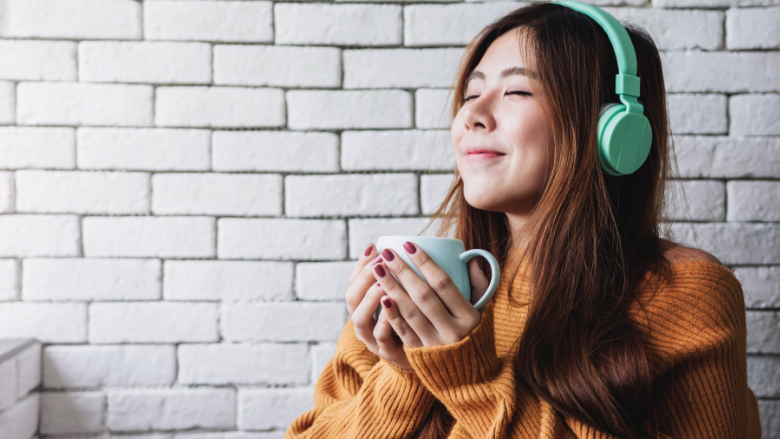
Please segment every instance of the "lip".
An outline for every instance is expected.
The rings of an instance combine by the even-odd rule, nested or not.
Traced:
[[[471,148],[467,148],[466,153],[465,160],[470,162],[477,161],[482,161],[494,159],[499,158],[504,156],[505,154],[499,152],[488,148],[480,147],[475,147]]]

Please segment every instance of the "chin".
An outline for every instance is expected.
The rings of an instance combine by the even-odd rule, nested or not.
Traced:
[[[483,188],[471,189],[464,187],[464,197],[468,204],[475,208],[488,211],[494,211],[499,210],[498,207],[500,203],[492,197],[489,189]]]

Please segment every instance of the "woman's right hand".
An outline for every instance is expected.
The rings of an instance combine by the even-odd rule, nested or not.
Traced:
[[[377,256],[376,250],[373,244],[369,245],[359,259],[349,278],[349,287],[345,295],[348,310],[352,320],[355,334],[358,339],[363,342],[372,353],[385,359],[400,368],[408,370],[413,370],[403,350],[403,344],[398,336],[394,334],[393,329],[384,312],[380,313],[378,319],[374,320],[373,316],[382,299],[386,294],[375,278],[372,263]]]

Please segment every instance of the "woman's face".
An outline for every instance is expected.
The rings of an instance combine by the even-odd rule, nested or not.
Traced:
[[[494,41],[472,73],[465,92],[466,101],[454,119],[451,130],[457,166],[464,183],[464,196],[469,204],[482,210],[506,212],[511,223],[520,224],[538,202],[543,186],[552,167],[553,151],[551,126],[543,113],[539,97],[531,95],[529,71],[522,74],[523,63],[520,57],[517,28],[504,34]]]

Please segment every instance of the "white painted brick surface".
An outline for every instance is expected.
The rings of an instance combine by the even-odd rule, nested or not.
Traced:
[[[287,92],[288,126],[293,129],[346,129],[369,128],[410,128],[412,123],[412,97],[408,92],[400,90],[344,91],[309,91],[298,90]]]
[[[155,300],[161,297],[160,279],[161,275],[161,262],[156,259],[96,259],[66,258],[62,259],[46,258],[28,258],[23,261],[22,299],[31,301],[38,300],[124,301],[129,300]]]
[[[661,53],[666,88],[667,92],[768,92],[780,90],[780,76],[775,73],[780,69],[780,52],[733,52],[715,51],[711,52],[695,51],[669,51]]]
[[[429,218],[393,218],[359,219],[349,219],[349,226],[350,258],[356,260],[363,252],[368,244],[372,243],[376,244],[379,237],[385,235],[410,235],[415,236],[420,235],[423,230],[429,221]],[[421,235],[424,236],[433,236],[437,225],[433,225]]]
[[[724,134],[728,132],[728,119],[727,115],[728,103],[725,95],[715,94],[669,94],[667,100],[671,129],[674,134]]]
[[[244,85],[290,87],[338,87],[341,83],[341,53],[339,49],[326,47],[303,47],[266,45],[258,46],[232,45],[215,45],[214,50],[214,83],[228,85]]]
[[[220,171],[268,171],[335,172],[339,170],[339,138],[336,134],[320,132],[292,132],[270,131],[239,132],[235,131],[215,131],[212,138],[213,169]]]
[[[194,173],[190,174],[177,173],[173,174],[155,174],[152,178],[152,212],[157,215],[176,214],[198,214],[248,216],[277,216],[281,214],[282,204],[282,177],[278,175],[239,175]]]
[[[432,128],[441,130],[445,130],[450,128],[452,122],[451,109],[452,97],[454,93],[447,89],[418,89],[415,94],[415,124],[417,128]],[[443,131],[438,134],[440,136],[450,136],[449,131]]]
[[[3,0],[2,37],[9,37],[90,39],[141,39],[141,3],[129,0],[71,0],[67,1],[55,0]]]
[[[71,81],[76,81],[76,43],[63,41],[0,40],[0,56],[4,61],[0,67],[0,79],[15,80]]]
[[[780,139],[774,138],[755,139],[745,138],[735,138],[708,136],[674,136],[674,143],[680,176],[684,178],[764,178],[775,179],[780,178]]]
[[[211,45],[204,43],[146,42],[81,42],[78,49],[79,61],[79,77],[81,81],[88,82],[162,83],[169,84],[173,83],[196,84],[209,83],[211,79]]]
[[[217,328],[218,312],[217,305],[210,303],[182,303],[160,302],[128,303],[105,303],[95,302],[90,304],[89,317],[90,343],[165,343],[188,342],[216,342],[219,336]]]
[[[32,393],[7,410],[0,412],[0,429],[4,434],[4,439],[30,439],[33,435],[37,433],[39,424],[40,396],[38,393]]]
[[[16,120],[16,116],[14,110],[14,108],[17,104],[16,92],[14,87],[14,83],[5,81],[0,81],[0,124],[13,124]]]
[[[669,211],[668,220],[677,221],[707,221],[712,222],[725,220],[726,214],[726,189],[724,183],[719,181],[695,180],[670,180],[667,184],[667,201],[669,205]]]
[[[780,221],[780,182],[766,181],[730,181],[727,185],[729,204],[728,221],[755,221],[776,222]]]
[[[18,115],[18,123],[22,125],[67,125],[71,126],[82,125],[107,126],[148,126],[152,124],[152,102],[153,88],[147,85],[101,84],[70,83],[22,82],[17,85]]]
[[[293,3],[277,3],[274,7],[275,31],[275,44],[351,45],[372,46],[397,45],[401,43],[402,33],[401,6],[393,5],[374,5],[346,4],[342,5]]]
[[[16,398],[20,399],[39,386],[41,382],[41,343],[34,343],[23,351],[17,354],[14,358],[16,362],[17,375],[16,384]]]
[[[132,345],[98,346],[80,345],[82,346],[47,346],[43,354],[43,387],[49,389],[74,388],[98,388],[104,386],[158,386],[172,384],[176,376],[176,360],[175,347],[171,345]]]
[[[14,173],[0,171],[0,213],[10,213],[14,211],[15,203],[15,194]]]
[[[31,303],[14,302],[10,303],[0,303],[0,333],[5,338],[34,338],[41,342],[48,343],[83,343],[87,341],[87,305],[83,303]]]
[[[773,223],[673,223],[673,230],[674,237],[687,245],[702,249],[715,255],[725,264],[780,264],[780,225]]]
[[[0,127],[0,168],[7,169],[34,168],[48,168],[71,169],[75,167],[75,131],[71,128],[6,127]]]
[[[748,94],[732,96],[729,100],[730,130],[732,135],[780,135],[780,94],[765,94],[759,95]]]
[[[780,331],[777,330],[780,328],[780,313],[771,311],[747,311],[746,315],[747,329],[747,348],[749,353],[753,353],[776,354],[780,353]]]
[[[215,240],[214,219],[210,217],[168,217],[87,217],[82,220],[83,231],[84,255],[90,257],[212,257],[215,253],[214,244]]]
[[[285,178],[285,213],[290,216],[307,217],[318,216],[349,215],[408,215],[418,213],[417,189],[417,177],[412,174],[357,174],[353,175],[327,176],[289,176]]]
[[[101,392],[43,392],[41,396],[41,416],[40,433],[48,435],[83,434],[101,433],[104,429],[104,417],[105,395]]]
[[[0,363],[0,413],[13,405],[17,398],[17,364],[15,358],[11,358]]]
[[[408,88],[431,87],[449,87],[453,83],[458,64],[463,53],[463,49],[370,49],[366,50],[345,50],[343,54],[344,70],[344,88]]]
[[[736,269],[736,275],[742,284],[745,295],[746,306],[750,308],[780,308],[780,267],[776,266],[770,267],[740,267]]]
[[[255,219],[241,219],[223,218],[217,222],[218,234],[217,252],[220,259],[242,259],[319,260],[323,259],[332,260],[343,259],[346,255],[346,224],[340,220]]]
[[[227,300],[248,299],[271,300],[292,300],[293,262],[251,261],[166,261],[164,265],[164,297],[168,300]]]
[[[0,257],[30,257],[39,256],[46,257],[69,256],[80,256],[79,242],[80,238],[79,218],[74,215],[0,215]]]
[[[347,290],[349,286],[348,280],[349,276],[357,264],[356,260],[345,262],[324,262],[302,263],[296,264],[295,282],[296,288],[296,298],[307,301],[329,301],[334,300],[343,301]]]
[[[420,171],[435,170],[450,170],[455,168],[455,160],[451,138],[449,131],[423,130],[408,130],[376,131],[368,130],[366,131],[346,131],[342,133],[341,166],[343,170],[356,170],[360,171],[379,170],[416,170]]]
[[[180,430],[197,428],[208,429],[226,429],[235,427],[236,413],[236,397],[235,390],[228,388],[193,388],[189,389],[132,389],[112,390],[107,392],[108,408],[106,426],[112,431]]]
[[[208,384],[215,385],[238,384],[285,384],[296,385],[307,384],[310,376],[308,348],[305,343],[290,343],[280,344],[264,343],[259,345],[239,344],[183,344],[178,347],[178,361],[179,367],[178,382],[185,384]]]
[[[478,4],[416,5],[409,5],[404,8],[404,46],[414,46],[466,45],[483,27],[504,14],[519,7],[519,3],[511,2],[491,2]]]
[[[131,170],[168,171],[207,170],[210,165],[210,140],[211,134],[208,130],[196,129],[140,128],[79,128],[77,132],[78,146],[78,168],[85,169]]]
[[[150,193],[149,174],[136,172],[82,172],[29,170],[16,172],[17,211],[27,213],[70,213],[93,214],[142,214],[149,213]]]
[[[771,8],[731,8],[726,11],[726,42],[729,49],[780,49],[780,29],[777,25],[780,20],[780,6]]]
[[[647,29],[660,49],[665,50],[693,49],[714,50],[722,49],[724,34],[723,29],[724,13],[720,11],[692,10],[673,10],[645,8],[618,8],[606,7],[602,8],[611,14],[621,22],[635,24]]]
[[[747,369],[748,375],[748,384],[750,388],[754,390],[756,398],[773,398],[777,399],[780,395],[780,357],[774,356],[748,356],[748,365]]]
[[[272,16],[272,2],[260,1],[245,2],[241,1],[151,1],[144,4],[144,37],[150,40],[186,40],[232,42],[269,42],[273,41]]]
[[[300,387],[298,388],[240,389],[238,396],[238,428],[247,430],[286,429],[293,420],[304,412],[314,409],[314,404],[312,396],[313,387]]]
[[[155,124],[159,126],[190,127],[269,127],[280,126],[285,123],[284,94],[281,89],[267,88],[213,87],[161,87],[156,89]]]
[[[337,347],[337,343],[319,343],[319,344],[311,346],[312,364],[313,364],[312,373],[312,384],[316,384],[316,383],[323,372],[328,362],[335,354]]]
[[[427,215],[432,215],[444,200],[449,189],[453,181],[453,174],[432,174],[430,175],[422,175],[420,178],[420,192],[422,212]]]
[[[221,318],[221,332],[224,339],[232,341],[275,341],[280,342],[303,341],[336,341],[349,317],[345,304],[339,303],[312,303],[302,302],[280,303],[257,303],[223,304]],[[300,325],[304,320],[307,325]]]
[[[0,301],[11,301],[18,300],[19,296],[19,287],[21,284],[20,280],[21,274],[20,265],[16,259],[0,259]]]

